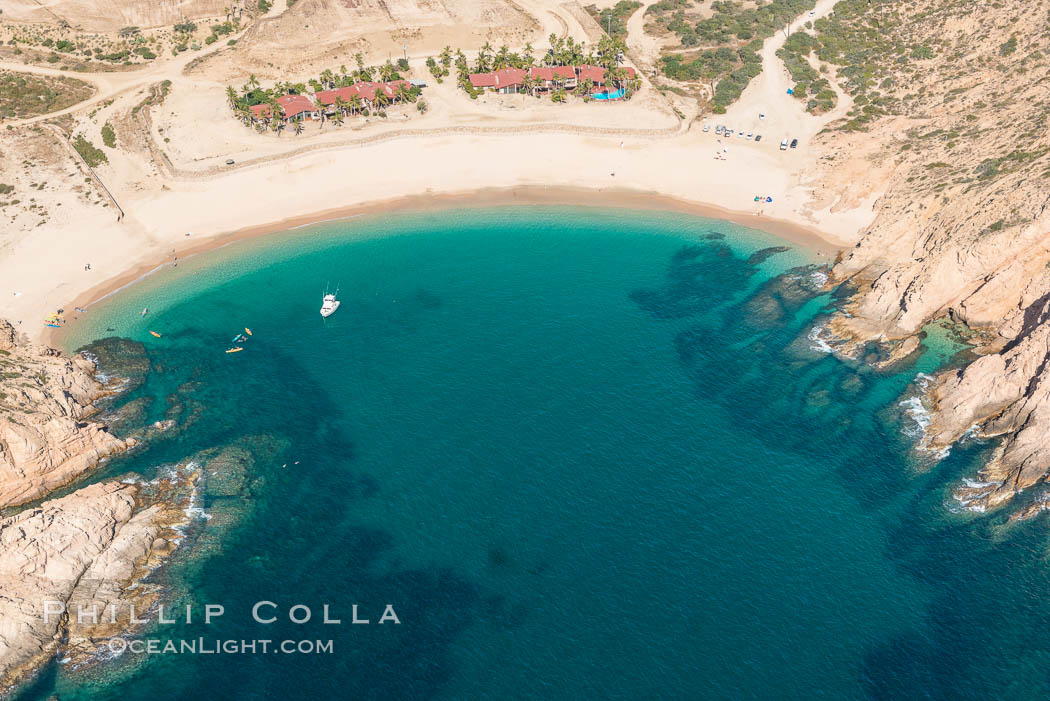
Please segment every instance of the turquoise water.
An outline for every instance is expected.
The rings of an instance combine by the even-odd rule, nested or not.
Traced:
[[[912,460],[912,423],[900,405],[917,373],[942,367],[956,349],[944,335],[932,335],[921,359],[889,375],[815,351],[807,334],[836,301],[813,291],[820,276],[808,254],[767,235],[715,220],[649,212],[508,208],[363,218],[327,224],[181,261],[95,308],[70,331],[74,345],[116,335],[142,343],[148,366],[103,367],[141,379],[115,403],[139,407],[139,423],[174,417],[182,428],[111,464],[96,479],[136,473],[148,481],[192,456],[207,472],[200,505],[211,520],[197,519],[172,567],[158,574],[174,602],[224,604],[227,614],[210,626],[180,623],[150,633],[173,639],[332,639],[334,652],[326,655],[129,655],[85,673],[52,664],[23,699],[296,698],[582,699],[909,698],[1042,698],[1049,694],[1047,553],[1042,521],[1004,529],[1002,517],[954,514],[945,486],[965,475],[988,446],[970,445],[931,467]],[[260,600],[312,606],[314,621],[259,626],[248,612]],[[339,285],[342,308],[326,324],[317,313],[324,284]],[[240,354],[223,353],[244,325],[255,332]],[[345,625],[325,627],[317,619],[325,602]],[[402,624],[375,624],[386,603],[393,604]],[[373,625],[348,625],[354,602]]]

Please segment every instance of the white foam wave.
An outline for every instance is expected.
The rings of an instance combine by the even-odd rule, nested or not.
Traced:
[[[834,349],[827,340],[821,336],[822,332],[826,330],[826,326],[819,325],[812,328],[807,337],[812,342],[811,349],[817,352],[830,354],[834,353]]]

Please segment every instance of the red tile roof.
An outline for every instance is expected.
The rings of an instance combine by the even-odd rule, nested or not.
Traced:
[[[302,95],[285,95],[277,98],[277,102],[281,106],[286,118],[292,118],[303,112],[315,112],[317,108],[310,99]]]
[[[337,97],[344,102],[349,102],[351,97],[360,93],[356,84],[351,86],[343,87],[333,90],[326,90],[315,93],[314,97],[320,104],[327,105],[333,105]]]
[[[495,87],[497,79],[495,73],[476,73],[469,75],[469,79],[472,85],[476,88]]]
[[[536,80],[552,81],[558,78],[565,80],[571,80],[576,78],[576,74],[574,68],[570,66],[553,66],[551,67],[534,67],[530,69],[531,77]]]
[[[397,80],[384,83],[366,82],[355,83],[354,85],[333,90],[319,91],[313,95],[319,103],[325,105],[333,105],[337,97],[348,103],[354,94],[369,102],[374,101],[377,90],[381,90],[390,98],[394,98],[397,94],[399,85],[403,85],[411,90],[412,84],[406,80]]]
[[[526,75],[526,70],[515,68],[507,68],[489,73],[471,74],[469,78],[472,84],[476,88],[487,87],[501,88],[513,86],[521,85]]]
[[[599,66],[585,64],[578,67],[579,79],[584,80],[589,79],[597,85],[604,85],[606,69]],[[629,78],[635,77],[636,73],[633,68],[625,66],[622,69]]]
[[[270,105],[264,103],[250,106],[249,109],[257,119],[267,119],[270,117],[271,113]]]

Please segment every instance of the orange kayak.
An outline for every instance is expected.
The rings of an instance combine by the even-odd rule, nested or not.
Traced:
[[[229,353],[233,353],[238,352],[243,350],[243,348],[241,347],[235,347],[233,348],[228,349],[224,352]]]
[[[161,334],[157,332],[150,330],[149,333],[155,337],[160,338],[161,336]]]

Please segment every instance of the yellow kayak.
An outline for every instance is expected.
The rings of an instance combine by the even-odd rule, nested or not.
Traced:
[[[243,350],[243,348],[241,347],[235,347],[233,348],[228,349],[224,352],[229,353],[233,353],[238,352]]]
[[[159,338],[161,337],[161,334],[157,332],[150,330],[149,333],[153,336]]]
[[[253,335],[251,329],[246,327],[245,326],[245,331],[249,336]]]

